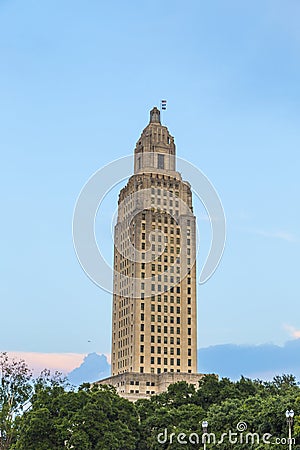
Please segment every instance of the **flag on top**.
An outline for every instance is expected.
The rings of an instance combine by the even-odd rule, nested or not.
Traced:
[[[161,108],[162,110],[166,110],[167,106],[167,101],[165,100],[161,100]]]

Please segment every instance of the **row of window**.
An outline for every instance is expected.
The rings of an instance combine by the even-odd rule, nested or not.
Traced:
[[[156,296],[151,296],[151,301],[154,302],[161,302],[162,298],[163,297],[159,294]],[[174,303],[174,296],[172,296],[164,295],[164,302],[168,302],[169,299],[170,301],[170,303]],[[179,304],[180,304],[180,298],[178,295],[176,298],[176,303]],[[187,297],[187,303],[190,304],[191,304],[191,297]]]
[[[177,337],[176,339],[172,336],[168,338],[168,336],[164,336],[163,339],[164,344],[168,344],[168,340],[170,344],[173,345],[175,344],[175,340],[177,345],[180,345],[180,337]],[[156,336],[156,342],[160,344],[161,342],[162,344],[162,336]],[[143,342],[144,342],[144,338],[145,336],[146,335],[142,334],[140,336],[140,341]],[[155,343],[155,336],[152,335],[151,338],[151,343]],[[190,343],[187,345],[191,345],[191,342]],[[188,340],[192,341],[190,339]]]
[[[148,390],[147,389],[146,394],[152,395],[155,394],[155,391],[153,391]],[[138,390],[130,390],[131,395],[132,394],[134,393],[139,394],[140,391]]]
[[[170,286],[172,287],[165,285],[163,286],[159,284],[155,285],[156,284],[151,284],[151,291],[166,292],[174,293],[174,291],[178,294],[180,294],[181,290],[180,286]],[[188,287],[187,290],[187,294],[190,295],[191,295],[191,287]],[[141,290],[145,290],[145,283],[141,283]],[[143,299],[145,298],[144,293],[141,294],[141,299]],[[190,283],[187,284],[191,284],[191,281]]]
[[[139,381],[135,381],[131,380],[129,384],[132,385],[140,385],[140,382]],[[146,384],[146,386],[155,386],[155,382],[153,382],[147,381]]]
[[[155,357],[151,357],[150,360],[150,364],[154,364],[161,365],[162,363],[162,359],[161,357],[157,357],[155,363]],[[169,365],[173,366],[175,363],[175,362],[174,358],[170,358],[169,361],[168,361],[168,358],[163,358],[163,365],[168,365],[168,362],[169,362]],[[181,360],[180,359],[176,359],[176,364],[178,366],[180,366],[181,362]]]
[[[151,205],[161,204],[162,203],[165,207],[169,203],[170,206],[173,206],[173,201],[171,198],[168,202],[167,199],[163,199],[163,200],[159,197],[156,198],[152,196],[151,199]],[[179,202],[177,201],[175,201],[175,207],[179,208]]]
[[[170,306],[168,309],[168,305],[164,305],[163,307],[163,311],[164,313],[168,313],[168,310],[171,314],[175,312],[175,308],[174,306]],[[162,311],[162,306],[160,305],[151,304],[151,311],[154,312],[155,312],[156,309],[158,313]],[[176,307],[176,313],[179,314],[181,313],[180,307]],[[143,303],[141,303],[141,310],[144,310],[145,306],[145,304]]]
[[[182,365],[181,364],[181,362],[180,358],[174,358],[150,357],[150,364],[152,365],[154,364],[167,366],[168,365],[174,366],[175,364],[178,366]],[[140,356],[140,363],[143,364],[144,364],[145,360],[144,356]],[[188,362],[188,367],[191,367],[192,365],[192,360],[190,359],[188,359],[187,364]],[[176,360],[176,364],[175,362]]]
[[[181,350],[179,347],[175,349],[174,347],[163,347],[163,352],[164,354],[168,354],[168,350],[172,356],[173,355],[174,355],[176,349],[176,353],[179,357],[180,355]],[[158,346],[159,347],[152,346],[150,347],[150,351],[152,354],[156,353],[161,354],[162,352],[162,347]]]
[[[169,369],[165,368],[164,367],[163,372],[173,372],[176,371],[172,368]],[[157,368],[156,369],[156,373],[158,374],[162,373],[162,369],[159,367]],[[155,373],[155,371],[154,367],[151,367],[150,369],[151,373]],[[144,373],[144,367],[140,367],[140,373]],[[190,369],[188,369],[187,373],[192,373],[192,370]],[[177,369],[176,372],[180,373],[180,369]]]

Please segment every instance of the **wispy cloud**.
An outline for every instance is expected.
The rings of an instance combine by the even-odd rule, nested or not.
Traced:
[[[288,324],[284,324],[284,329],[288,332],[290,336],[296,339],[300,338],[300,330],[298,330],[293,326]]]
[[[250,231],[253,233],[267,238],[283,240],[288,242],[292,242],[294,243],[299,242],[299,239],[293,234],[292,233],[281,230],[273,231],[268,231],[257,229],[253,230]]]

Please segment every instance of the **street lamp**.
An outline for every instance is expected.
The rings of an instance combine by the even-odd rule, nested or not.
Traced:
[[[292,428],[294,420],[294,411],[292,410],[287,410],[285,414],[287,421],[287,422],[289,429],[289,440],[288,438],[289,444],[289,450],[292,450]]]
[[[203,434],[203,438],[204,450],[206,450],[206,436],[208,429],[208,423],[207,421],[203,421],[202,424]]]

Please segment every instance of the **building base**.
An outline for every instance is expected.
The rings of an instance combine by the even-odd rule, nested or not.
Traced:
[[[203,374],[193,373],[165,372],[158,374],[144,373],[126,372],[121,374],[115,375],[96,382],[95,384],[104,384],[113,386],[121,397],[125,398],[131,401],[135,401],[142,398],[148,398],[152,395],[158,394],[166,391],[169,385],[180,381],[184,381],[195,386],[197,389],[199,380],[205,375]]]

